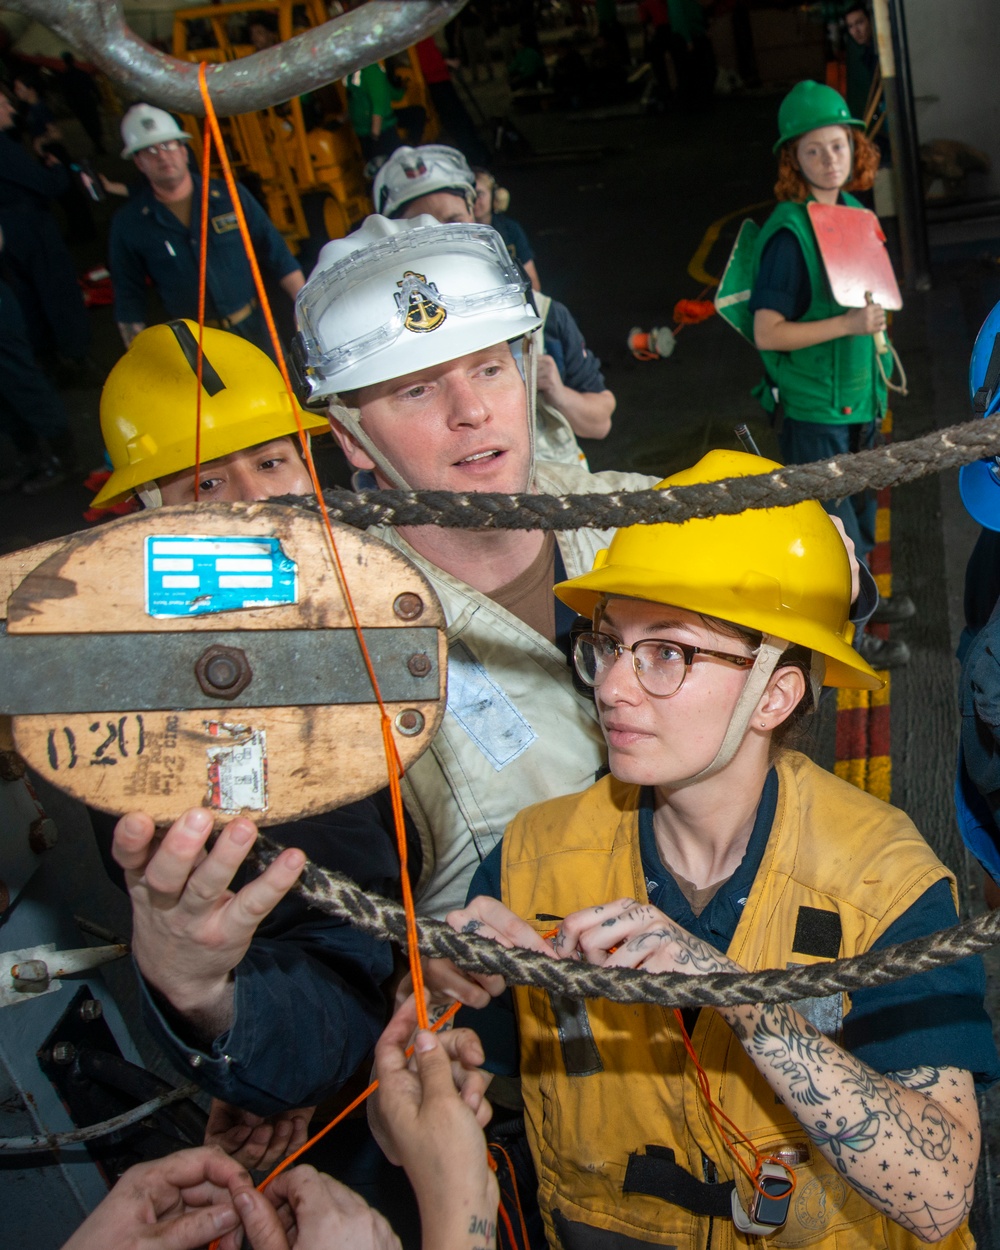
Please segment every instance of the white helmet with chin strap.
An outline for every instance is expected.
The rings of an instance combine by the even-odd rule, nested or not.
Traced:
[[[373,214],[354,234],[325,244],[313,273],[296,298],[296,334],[290,355],[300,399],[307,408],[325,407],[346,427],[388,480],[402,488],[409,488],[399,466],[391,465],[362,428],[360,411],[339,402],[343,393],[433,367],[503,342],[521,345],[527,397],[526,416],[533,453],[534,423],[534,363],[529,337],[541,321],[526,296],[527,285],[495,230],[479,224],[440,224],[427,215],[398,222]]]
[[[457,149],[444,145],[425,145],[417,148],[405,146],[398,148],[379,170],[374,181],[372,192],[376,212],[390,218],[398,218],[409,203],[424,196],[444,191],[464,198],[470,211],[475,200],[475,177],[466,159]]]

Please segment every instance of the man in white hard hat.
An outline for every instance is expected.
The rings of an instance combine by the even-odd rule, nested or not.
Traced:
[[[570,463],[586,468],[586,460],[576,437],[602,439],[609,433],[616,402],[614,394],[606,386],[598,358],[590,352],[572,315],[564,305],[537,290],[530,296],[541,323],[535,334],[537,353],[537,412],[536,447],[538,459]],[[379,170],[372,188],[376,211],[392,219],[408,219],[426,213],[443,223],[472,223],[476,194],[476,177],[460,151],[443,145],[399,148]]]
[[[374,215],[354,235],[328,243],[296,306],[300,332],[291,353],[305,407],[330,411],[333,430],[363,484],[448,490],[582,492],[646,488],[654,479],[632,474],[590,474],[577,466],[533,462],[532,394],[521,373],[534,367],[531,335],[540,321],[526,297],[526,284],[494,230],[474,223],[443,227],[428,217],[398,222]],[[449,709],[435,742],[403,781],[420,908],[441,915],[463,902],[471,875],[517,809],[536,799],[583,789],[604,764],[604,747],[592,702],[574,688],[568,657],[572,615],[556,607],[552,579],[586,569],[608,536],[598,532],[467,531],[424,528],[375,531],[430,576],[450,621]],[[190,812],[156,844],[151,821],[136,814],[119,821],[114,850],[133,891],[135,960],[146,981],[152,1026],[170,1055],[218,1097],[262,1115],[313,1102],[347,1076],[343,1060],[357,1041],[343,1034],[343,996],[353,994],[356,974],[340,965],[334,976],[329,953],[344,929],[324,918],[275,936],[273,925],[257,938],[255,927],[294,882],[301,854],[287,849],[272,868],[233,896],[228,889],[245,820],[230,827],[202,860],[211,817]],[[206,872],[216,883],[211,904],[194,904]],[[294,1019],[300,1061],[286,1062],[289,1021]],[[382,833],[361,831],[357,845],[381,844]]]
[[[201,177],[189,165],[188,136],[169,113],[144,103],[131,107],[122,119],[123,158],[132,160],[148,181],[113,218],[108,251],[115,294],[115,318],[126,347],[147,324],[147,285],[154,285],[169,319],[197,318]],[[209,208],[206,324],[238,333],[272,355],[273,349],[257,297],[232,203],[223,182],[210,181]],[[261,269],[277,280],[292,300],[305,282],[302,271],[281,236],[257,201],[241,187],[238,192]]]
[[[327,409],[335,435],[356,471],[356,485],[462,491],[593,493],[648,488],[656,479],[635,474],[588,472],[571,464],[534,463],[531,374],[538,316],[527,300],[526,284],[494,230],[477,224],[439,225],[427,216],[401,222],[374,215],[354,235],[328,243],[297,303],[298,334],[291,354],[304,406]],[[574,686],[569,660],[573,614],[552,596],[554,580],[590,569],[608,531],[464,530],[423,526],[373,530],[425,572],[441,600],[448,623],[448,708],[433,744],[402,780],[418,907],[438,916],[463,903],[471,876],[517,810],[541,799],[581,791],[605,765],[606,753],[593,702]],[[152,820],[136,812],[118,822],[114,852],[129,881],[134,907],[133,956],[146,981],[152,1028],[174,1060],[216,1096],[260,1115],[313,1103],[344,1080],[345,1054],[357,1042],[344,1027],[344,998],[354,993],[352,973],[331,956],[345,928],[322,916],[290,928],[260,921],[282,900],[302,869],[301,853],[286,849],[262,875],[233,893],[229,886],[253,842],[254,828],[248,820],[232,821],[205,857],[212,814],[188,812],[157,842]],[[380,845],[386,828],[353,814],[352,845]],[[296,1038],[296,1063],[286,1061],[289,1035]]]

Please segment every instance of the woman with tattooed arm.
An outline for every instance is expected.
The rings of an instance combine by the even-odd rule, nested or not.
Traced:
[[[850,575],[845,547],[819,503],[620,530],[589,573],[556,586],[556,596],[594,622],[575,642],[576,672],[594,690],[612,772],[587,790],[522,811],[475,877],[470,905],[448,917],[454,927],[553,955],[613,967],[705,974],[818,963],[897,943],[956,923],[955,881],[902,812],[843,782],[783,744],[788,732],[814,705],[821,685],[876,689],[883,683],[851,646]],[[769,1235],[776,1246],[901,1250],[921,1240],[965,1247],[980,1143],[975,1087],[1000,1078],[977,959],[970,959],[887,986],[798,1002],[683,1011],[514,989],[526,1121],[548,1240],[566,1250],[638,1250],[651,1244],[686,1250],[729,1250]],[[662,486],[712,481],[778,467],[742,453],[715,452]],[[432,968],[432,984],[472,1006],[484,1007],[490,995],[446,964]],[[480,1016],[499,1016],[503,997]]]

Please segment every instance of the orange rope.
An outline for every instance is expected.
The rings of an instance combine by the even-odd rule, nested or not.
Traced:
[[[674,318],[675,323],[673,328],[675,337],[680,334],[687,325],[696,324],[700,321],[707,318],[696,317],[688,319],[682,315],[682,306],[687,305],[696,306],[703,302],[711,287],[705,285],[693,301],[681,300],[675,305]],[[714,313],[714,303],[712,307]]]
[[[210,165],[211,161],[211,134],[206,126],[203,133],[202,178],[199,266],[198,281],[198,342],[196,372],[197,395],[196,404],[195,454],[194,475],[194,501],[199,502],[200,489],[203,365],[204,355],[203,340],[207,278],[207,251]],[[199,80],[204,79],[206,66],[204,62],[199,67]]]
[[[522,1237],[523,1250],[529,1250],[530,1243],[513,1165],[509,1155],[505,1148],[497,1142],[491,1142],[488,1147],[490,1151],[495,1150],[501,1154],[507,1165],[515,1205],[519,1219]],[[499,1209],[503,1214],[508,1230],[512,1247],[516,1250],[517,1243],[503,1204],[503,1197],[501,1192]]]
[[[428,1028],[424,981],[414,901],[408,868],[408,849],[405,831],[404,811],[399,781],[402,772],[388,716],[383,707],[381,723],[383,738],[390,776],[390,791],[401,871],[402,898],[406,920],[408,959],[416,1002],[418,1027]]]
[[[711,288],[706,285],[695,299],[682,299],[676,303],[673,312],[673,324],[671,331],[675,339],[686,326],[701,323],[715,314],[716,310],[713,302],[704,298]],[[661,359],[660,354],[649,347],[650,333],[637,332],[629,336],[628,346],[634,357],[640,361],[647,362]]]
[[[206,63],[199,65],[199,84],[206,120],[204,143],[201,237],[199,272],[199,331],[195,498],[200,450],[201,404],[205,288],[207,271],[207,235],[210,144],[214,141],[261,307],[298,431],[301,451],[318,502],[337,576],[379,709],[400,862],[402,894],[406,918],[408,953],[419,1027],[439,1029],[458,1012],[460,1004],[454,1003],[433,1026],[429,1025],[415,911],[409,874],[404,814],[400,783],[403,771],[391,725],[337,546],[330,517],[323,496],[310,446],[302,422],[242,206],[206,80]],[[366,1099],[379,1086],[376,1081],[318,1133],[276,1167],[259,1186],[261,1191]]]
[[[207,267],[208,180],[211,141],[214,140],[262,310],[297,427],[302,452],[319,505],[337,576],[379,709],[401,868],[401,881],[407,928],[408,950],[419,1028],[429,1028],[414,903],[408,869],[408,858],[400,780],[403,770],[374,668],[339,553],[307,437],[301,419],[239,195],[205,77],[206,64],[199,66],[199,85],[206,116],[204,148],[201,236],[202,240],[199,273],[199,333],[196,456],[200,453],[201,396],[205,287]],[[379,1085],[375,1081],[330,1123],[275,1168],[258,1188],[262,1190],[369,1096]],[[432,1027],[437,1030],[455,1014],[461,1004],[455,1003]]]
[[[511,1248],[511,1250],[517,1250],[517,1244],[514,1232],[510,1218],[507,1213],[501,1198],[498,1204],[498,1213],[505,1227]],[[527,1242],[524,1247],[527,1249]]]
[[[422,969],[419,952],[417,923],[407,868],[407,852],[402,799],[399,782],[403,771],[392,732],[391,723],[382,698],[372,662],[339,555],[330,518],[323,496],[308,440],[304,430],[271,310],[219,124],[209,92],[203,62],[199,68],[199,85],[207,122],[214,140],[262,310],[299,433],[300,444],[323,520],[338,578],[352,624],[357,636],[363,659],[379,708],[400,861],[403,901],[406,918],[408,955],[416,1002],[418,1027],[428,1028]],[[207,222],[203,219],[203,229],[207,229]]]
[[[258,1187],[261,1192],[282,1172],[289,1167],[327,1133],[359,1106],[378,1088],[379,1082],[375,1080],[328,1124],[294,1152],[276,1166]],[[455,1001],[431,1027],[431,1031],[436,1032],[455,1016],[462,1004]],[[413,1052],[412,1046],[405,1051],[408,1058]]]
[[[713,302],[705,300],[698,300],[682,299],[677,302],[674,309],[674,319],[678,326],[698,324],[715,314],[716,310]]]
[[[764,1197],[776,1197],[766,1193],[759,1182],[763,1164],[772,1163],[782,1168],[788,1177],[789,1189],[779,1197],[789,1196],[796,1189],[796,1177],[790,1166],[775,1156],[763,1155],[731,1119],[718,1106],[712,1098],[708,1078],[698,1059],[685,1026],[681,1009],[673,1009],[679,1026],[684,1046],[695,1068],[699,1087],[708,1107],[710,1115],[719,1132],[727,1151],[748,1178],[756,1191]],[[752,1168],[746,1164],[737,1150],[741,1146],[753,1156],[754,1164]],[[725,1126],[732,1130],[736,1140],[729,1136]]]
[[[366,1101],[369,1096],[376,1091],[380,1083],[376,1080],[371,1084],[323,1128],[294,1152],[279,1163],[257,1187],[258,1192],[262,1192],[273,1180],[296,1161],[331,1130],[345,1119],[349,1114]],[[430,1026],[431,1031],[438,1032],[460,1009],[462,1004],[456,1001],[439,1019]],[[218,1238],[210,1244],[209,1250],[218,1250],[222,1238]],[[413,1046],[406,1049],[407,1058],[413,1054]]]

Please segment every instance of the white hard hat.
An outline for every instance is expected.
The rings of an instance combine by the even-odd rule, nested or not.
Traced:
[[[121,136],[125,146],[122,155],[122,159],[128,159],[147,147],[172,140],[188,140],[192,137],[180,129],[179,125],[170,113],[145,103],[133,105],[126,113],[121,121]]]
[[[399,222],[372,214],[355,234],[325,244],[316,266],[295,302],[297,328],[292,354],[303,404],[314,405],[328,397],[434,366],[531,333],[542,321],[526,298],[527,285],[495,229],[478,224],[440,224],[427,214]]]
[[[416,148],[405,146],[398,148],[379,170],[375,179],[372,191],[376,212],[395,219],[409,203],[426,195],[441,191],[448,191],[465,198],[470,209],[475,197],[475,177],[465,157],[456,149],[443,145],[426,145]]]

